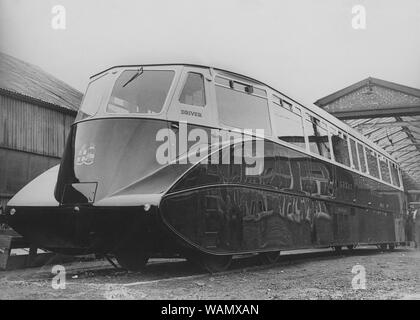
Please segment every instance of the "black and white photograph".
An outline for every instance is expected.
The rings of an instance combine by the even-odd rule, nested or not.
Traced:
[[[288,300],[420,300],[420,0],[407,0],[0,0],[0,300],[135,300],[139,303],[153,303],[149,318],[172,319],[243,316],[259,319],[267,318],[268,308],[279,308]]]

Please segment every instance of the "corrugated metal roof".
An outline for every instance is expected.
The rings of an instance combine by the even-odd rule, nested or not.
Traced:
[[[78,110],[83,96],[82,93],[36,66],[25,62],[4,53],[0,52],[0,88],[40,100],[64,108],[71,110]]]

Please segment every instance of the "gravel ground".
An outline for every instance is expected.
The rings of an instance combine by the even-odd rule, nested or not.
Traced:
[[[254,300],[263,299],[420,299],[420,252],[413,249],[399,249],[392,252],[382,252],[372,249],[357,249],[356,253],[295,260],[289,259],[272,266],[239,268],[220,274],[203,274],[186,262],[178,260],[167,262],[154,261],[144,274],[126,272],[110,268],[106,262],[101,261],[66,264],[67,280],[65,289],[52,289],[52,281],[51,266],[35,269],[29,269],[16,271],[0,272],[0,299],[250,299]],[[366,276],[365,289],[353,289],[352,281],[355,275],[352,271],[355,265],[363,266]],[[253,264],[250,260],[244,263]]]

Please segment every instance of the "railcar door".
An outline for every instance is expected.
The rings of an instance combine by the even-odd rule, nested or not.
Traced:
[[[177,167],[186,170],[197,164],[200,160],[209,156],[212,151],[209,147],[218,136],[214,129],[218,128],[215,113],[213,75],[208,68],[185,66],[182,70],[181,75],[170,106],[167,113],[167,119],[171,133],[169,138],[171,146],[171,160],[175,162]],[[226,199],[220,194],[219,190],[190,190],[188,194],[188,198],[184,195],[175,196],[184,207],[181,211],[174,205],[169,206],[171,211],[176,210],[180,211],[173,223],[176,224],[178,230],[187,230],[188,225],[196,226],[195,230],[184,233],[187,238],[207,249],[217,250],[227,244],[225,216],[226,207],[225,203]],[[177,192],[186,189],[193,189],[212,180],[217,183],[220,173],[219,167],[213,166],[210,161],[204,170],[199,169],[190,171],[177,186]]]
[[[334,168],[330,163],[312,157],[309,161],[311,184],[311,196],[317,200],[310,200],[313,201],[312,226],[312,238],[315,243],[313,244],[325,245],[330,244],[333,240],[333,206],[326,200],[330,200],[335,196],[334,183],[334,177],[335,175]]]
[[[193,144],[200,143],[207,144],[211,139],[210,128],[214,128],[217,124],[215,115],[214,98],[213,78],[208,68],[188,67],[183,67],[181,75],[170,106],[167,113],[167,119],[170,124],[170,128],[174,134],[171,140],[171,150],[176,150],[175,155],[171,155],[172,159],[184,156]],[[189,162],[185,158],[181,162]],[[195,131],[190,132],[195,129],[200,129]]]
[[[174,95],[173,100],[167,114],[168,121],[180,122],[180,121],[202,126],[214,127],[216,124],[216,120],[214,110],[214,96],[213,79],[209,69],[205,68],[184,67]]]

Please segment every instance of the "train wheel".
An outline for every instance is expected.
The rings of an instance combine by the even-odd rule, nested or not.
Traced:
[[[388,249],[389,251],[393,251],[395,248],[395,244],[391,243],[389,244],[388,245]]]
[[[221,256],[217,255],[203,254],[200,258],[200,263],[205,269],[211,273],[215,273],[224,271],[228,269],[232,261],[232,256],[230,255],[223,255]]]
[[[261,263],[266,264],[272,264],[276,263],[279,259],[280,255],[280,251],[272,251],[274,252],[269,252],[259,253],[258,257]]]
[[[342,246],[333,246],[333,250],[338,253],[340,253],[342,250]]]
[[[141,252],[135,251],[122,251],[117,253],[116,252],[115,256],[120,266],[124,269],[130,271],[139,271],[143,270],[146,265],[149,258],[146,254]]]
[[[387,244],[380,244],[379,247],[380,250],[385,251],[387,250]]]
[[[351,251],[355,249],[355,245],[347,245],[347,249]]]

